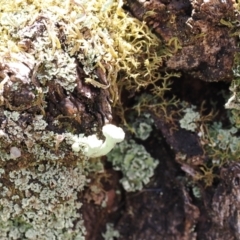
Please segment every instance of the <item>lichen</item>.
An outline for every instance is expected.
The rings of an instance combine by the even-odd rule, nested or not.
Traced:
[[[120,181],[122,184],[125,190],[130,192],[140,190],[149,182],[154,173],[154,170],[158,164],[158,161],[153,158],[146,150],[143,145],[138,144],[133,140],[128,140],[130,141],[125,141],[117,145],[107,156],[108,160],[112,163],[114,169],[122,172],[123,177]]]
[[[235,126],[235,122],[232,117],[232,115],[230,112],[229,116],[229,120],[231,121],[229,126],[224,127],[221,122],[215,122],[210,125],[209,123],[208,128],[207,135],[203,133],[202,137],[203,143],[207,143],[206,148],[210,157],[212,158],[214,164],[216,160],[218,161],[218,165],[222,165],[227,162],[232,161],[239,161],[240,151],[240,138],[238,135],[238,128]]]
[[[80,210],[79,194],[89,183],[88,179],[89,173],[93,175],[103,167],[100,162],[91,162],[84,152],[84,148],[73,146],[76,140],[93,136],[102,142],[104,138],[101,130],[104,125],[112,120],[111,105],[115,107],[117,114],[123,119],[121,94],[123,90],[138,91],[148,86],[156,86],[157,81],[163,81],[163,88],[156,88],[156,92],[160,97],[169,85],[165,82],[173,75],[159,72],[159,68],[163,63],[163,59],[169,56],[170,52],[150,30],[145,23],[139,21],[132,17],[122,9],[123,1],[50,0],[10,1],[2,0],[0,8],[0,126],[0,159],[1,179],[0,190],[1,194],[0,205],[1,216],[0,225],[0,239],[84,239],[84,228]],[[125,160],[130,162],[130,169],[126,174],[124,186],[128,190],[138,190],[149,181],[157,164],[144,148],[131,141],[129,146],[136,147],[142,154],[138,161],[138,152],[134,151],[136,158]],[[133,179],[130,172],[139,169],[139,173]],[[140,138],[149,136],[141,124],[141,128],[145,133]]]
[[[0,201],[1,209],[1,216],[0,223],[1,227],[0,238],[3,239],[7,237],[13,239],[84,239],[84,228],[81,216],[77,211],[82,205],[78,201],[77,193],[82,190],[86,183],[86,177],[83,173],[82,167],[79,165],[69,167],[60,165],[55,163],[43,163],[27,169],[23,168],[19,170],[14,170],[4,174],[1,179],[8,179],[9,183],[1,189],[1,197]],[[74,231],[73,226],[77,227]]]
[[[150,135],[153,129],[153,122],[154,122],[150,115],[146,113],[136,117],[135,115],[131,116],[129,120],[128,119],[129,124],[129,128],[130,126],[132,132],[134,133],[136,138],[143,140],[146,140]]]
[[[179,124],[180,122],[180,127],[187,130],[195,132],[194,131],[197,129],[199,120],[200,120],[200,113],[195,110],[196,108],[195,106],[191,106],[191,107],[186,108],[182,111],[185,113],[184,116],[180,119]]]
[[[102,235],[104,239],[105,240],[113,240],[120,237],[120,235],[118,231],[114,229],[114,227],[112,223],[107,223],[106,226],[106,232],[102,234]]]

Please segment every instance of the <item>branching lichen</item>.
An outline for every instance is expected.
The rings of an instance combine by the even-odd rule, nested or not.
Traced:
[[[158,96],[162,96],[169,86],[166,82],[170,75],[158,71],[166,57],[171,53],[149,29],[146,24],[135,19],[122,9],[123,1],[50,0],[11,1],[1,0],[0,11],[0,121],[1,129],[0,156],[1,182],[0,187],[1,197],[0,202],[1,218],[0,223],[1,229],[0,238],[23,239],[83,239],[84,229],[79,210],[78,194],[88,183],[88,173],[94,169],[87,157],[100,156],[98,151],[91,154],[82,146],[75,146],[76,139],[86,139],[93,136],[107,146],[101,128],[112,119],[110,103],[118,109],[122,108],[120,95],[124,89],[135,92],[148,86],[156,87],[157,81],[162,81],[163,88],[155,88]],[[157,164],[142,146],[131,142],[130,147],[136,146],[142,154],[138,163],[138,152],[134,152],[136,158],[128,159],[131,163],[124,185],[127,190],[141,189],[142,185],[148,182]],[[132,178],[130,171],[141,168],[138,175]],[[120,109],[117,113],[124,118]],[[85,145],[90,146],[89,141]]]

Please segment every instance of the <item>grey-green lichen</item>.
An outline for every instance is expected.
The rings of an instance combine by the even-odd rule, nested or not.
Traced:
[[[195,106],[191,106],[191,107],[186,108],[182,111],[185,113],[183,117],[182,117],[179,122],[181,127],[182,128],[190,131],[194,131],[193,132],[197,129],[199,120],[200,120],[200,114],[195,110],[196,108]]]
[[[135,135],[135,137],[142,140],[146,140],[150,135],[153,129],[153,122],[154,122],[149,113],[144,113],[146,114],[142,114],[139,116],[132,116],[129,120],[129,122],[132,122],[132,124],[130,123],[129,125],[131,129]]]
[[[1,228],[0,235],[0,239],[70,239],[84,239],[84,228],[81,216],[79,210],[82,204],[78,200],[78,192],[81,191],[86,184],[87,179],[80,165],[72,166],[63,166],[56,163],[48,163],[46,162],[26,169],[14,170],[7,173],[1,167],[1,179],[8,179],[8,183],[1,186],[0,197],[0,224]]]
[[[102,235],[104,239],[105,240],[112,240],[116,239],[120,237],[120,235],[118,231],[114,229],[114,227],[112,223],[107,223],[106,226],[106,232],[102,234]]]
[[[12,112],[4,110],[4,115],[5,119],[2,125],[2,132],[1,143],[7,145],[6,153],[2,156],[1,161],[5,161],[11,158],[7,153],[11,154],[10,153],[10,147],[14,141],[18,146],[20,142],[22,144],[18,148],[26,151],[27,147],[27,152],[32,154],[35,159],[35,161],[40,160],[49,160],[60,159],[64,157],[65,155],[67,144],[64,149],[60,147],[56,150],[56,140],[59,135],[51,131],[46,131],[47,123],[44,119],[42,115],[36,115],[32,121],[32,125],[25,125],[18,124],[22,121],[19,118],[19,113],[15,111]],[[29,114],[21,114],[21,118],[29,116]],[[71,145],[69,143],[68,149],[71,149]],[[4,151],[2,148],[2,154]]]
[[[239,161],[240,151],[240,138],[238,134],[238,129],[236,126],[235,121],[231,112],[229,112],[229,118],[230,122],[229,126],[223,126],[221,122],[214,122],[213,124],[209,124],[207,127],[208,130],[206,135],[206,133],[201,134],[201,138],[203,143],[207,143],[206,148],[208,150],[209,154],[212,158],[213,163],[215,166],[217,161],[217,165],[222,164],[228,161]]]
[[[133,140],[125,141],[121,143],[116,145],[116,146],[107,156],[108,160],[112,163],[114,169],[122,172],[123,177],[120,181],[122,184],[125,190],[130,192],[140,190],[148,183],[149,183],[150,179],[153,175],[155,169],[159,162],[153,158],[146,150],[143,145],[138,144]]]
[[[119,99],[120,93],[123,88],[135,90],[155,83],[161,76],[158,69],[162,62],[162,58],[168,55],[167,51],[160,51],[161,41],[150,31],[146,25],[131,17],[122,10],[123,1],[119,0],[89,0],[32,0],[28,1],[22,0],[15,1],[1,0],[0,11],[0,125],[0,239],[84,239],[84,225],[79,211],[81,204],[78,200],[78,195],[89,183],[87,179],[90,171],[92,175],[103,167],[99,162],[93,166],[84,152],[84,146],[79,146],[79,151],[73,151],[72,145],[80,138],[84,138],[86,129],[82,128],[76,129],[70,124],[64,123],[71,119],[75,119],[78,124],[86,123],[88,119],[83,115],[86,106],[73,104],[75,112],[54,112],[58,106],[49,107],[49,98],[54,98],[55,103],[60,106],[65,104],[68,108],[70,96],[81,94],[81,99],[92,99],[91,88],[108,90],[113,104],[121,106]],[[124,186],[128,191],[141,189],[149,180],[157,163],[145,150],[142,146],[138,145],[131,141],[128,149],[134,148],[134,158],[130,158],[130,149],[128,152],[129,170],[126,174]],[[144,133],[138,137],[146,139],[151,129],[140,123],[140,128]],[[103,126],[95,122],[89,132],[100,135],[99,130]],[[77,71],[83,70],[82,79],[78,79]],[[124,81],[119,81],[118,76],[119,71],[121,76]],[[79,82],[84,83],[86,88],[80,86]],[[74,92],[78,86],[79,93]],[[54,94],[48,95],[51,89]],[[63,95],[63,99],[56,98]],[[88,101],[86,107],[90,109]],[[120,152],[123,157],[125,152]],[[135,173],[138,168],[139,173]]]

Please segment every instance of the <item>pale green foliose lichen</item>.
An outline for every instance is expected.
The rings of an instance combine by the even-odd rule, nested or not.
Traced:
[[[220,123],[217,123],[213,124],[210,130],[210,133],[213,140],[214,138],[214,145],[219,147],[220,149],[225,150],[229,149],[229,150],[233,153],[237,152],[240,148],[240,138],[234,134],[238,133],[237,132],[238,130],[236,129],[238,128],[232,127],[228,129],[223,129]]]
[[[212,149],[214,155],[213,155],[215,160],[218,159],[222,162],[226,161],[239,160],[240,152],[240,138],[238,135],[238,130],[234,125],[234,123],[232,123],[231,127],[226,127],[224,128],[221,123],[219,123],[215,122],[215,123],[209,126],[209,130],[208,139],[209,142],[208,147]]]
[[[151,157],[151,156],[142,145],[137,144],[133,139],[129,141],[125,141],[121,143],[116,145],[114,149],[107,155],[108,160],[112,163],[114,169],[123,173],[123,177],[120,181],[122,184],[125,190],[130,192],[140,190],[148,183],[149,183],[150,179],[153,175],[155,169],[158,164],[158,161]]]
[[[145,114],[135,117],[133,117],[134,119],[129,120],[134,122],[132,123],[134,124],[130,124],[130,125],[134,132],[136,138],[138,138],[142,140],[146,140],[150,135],[153,129],[152,126],[154,121],[153,120],[150,115],[151,114],[146,113]]]
[[[198,121],[200,120],[200,116],[199,112],[196,111],[194,106],[189,107],[191,108],[187,108],[182,111],[185,113],[182,119],[179,121],[181,129],[182,128],[191,131],[195,131],[197,129],[198,125]]]
[[[226,116],[229,124],[224,124],[224,126],[222,122],[216,122],[205,124],[203,128],[200,128],[199,135],[200,141],[205,151],[208,155],[209,159],[211,159],[211,166],[220,166],[231,161],[239,161],[240,151],[240,142],[239,131],[233,115],[232,111],[228,110]],[[213,172],[211,168],[206,167],[207,171]]]
[[[0,239],[57,239],[70,239],[84,239],[84,228],[81,215],[78,212],[82,204],[78,200],[77,193],[82,190],[85,185],[87,180],[83,173],[82,166],[78,165],[76,166],[66,167],[53,163],[45,163],[31,168],[12,171],[4,175],[4,179],[8,178],[10,181],[8,186],[1,186],[0,197],[0,224],[1,228],[0,235]],[[5,173],[2,170],[2,175]]]
[[[106,232],[101,235],[103,236],[104,240],[112,240],[116,239],[120,237],[120,235],[118,231],[114,229],[114,227],[112,223],[107,223],[106,228]]]

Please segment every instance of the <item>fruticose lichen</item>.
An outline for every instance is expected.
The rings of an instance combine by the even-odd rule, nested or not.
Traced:
[[[170,75],[158,72],[159,67],[163,64],[163,59],[169,56],[170,52],[164,47],[159,39],[152,33],[144,22],[140,22],[122,10],[123,2],[114,0],[106,1],[83,0],[27,1],[22,0],[14,1],[1,0],[0,11],[0,123],[1,127],[0,136],[0,190],[1,194],[0,205],[0,239],[84,239],[85,230],[80,211],[79,193],[90,184],[88,180],[89,173],[94,174],[97,169],[102,169],[99,163],[91,162],[88,157],[100,155],[87,155],[85,145],[78,144],[80,140],[93,136],[103,144],[104,138],[101,128],[112,121],[111,105],[115,107],[117,113],[123,120],[121,97],[122,90],[137,91],[150,85],[154,87],[159,78],[165,84]],[[116,148],[123,157],[126,153],[120,149],[129,149],[124,161],[129,161],[129,170],[122,169],[125,175],[124,186],[128,191],[141,189],[143,183],[147,183],[152,175],[156,163],[143,147],[131,141],[127,147],[127,143]],[[162,91],[157,87],[158,94],[162,96]],[[130,148],[135,151],[130,153]],[[134,172],[138,168],[139,173]]]
[[[197,136],[198,141],[199,145],[203,150],[202,155],[197,156],[191,160],[187,159],[185,155],[178,154],[178,159],[183,163],[187,163],[191,166],[185,169],[189,172],[188,173],[197,181],[202,179],[207,186],[212,186],[214,179],[218,177],[217,170],[226,164],[235,161],[239,161],[240,151],[240,147],[239,126],[237,126],[233,112],[230,110],[223,109],[224,113],[220,118],[214,106],[211,106],[212,108],[210,113],[206,115],[203,114],[203,109],[197,111],[195,107],[189,108],[184,109],[185,114],[183,118],[179,121],[181,127],[191,131],[191,132]],[[224,92],[221,94],[226,95]],[[218,120],[217,122],[216,117]]]

